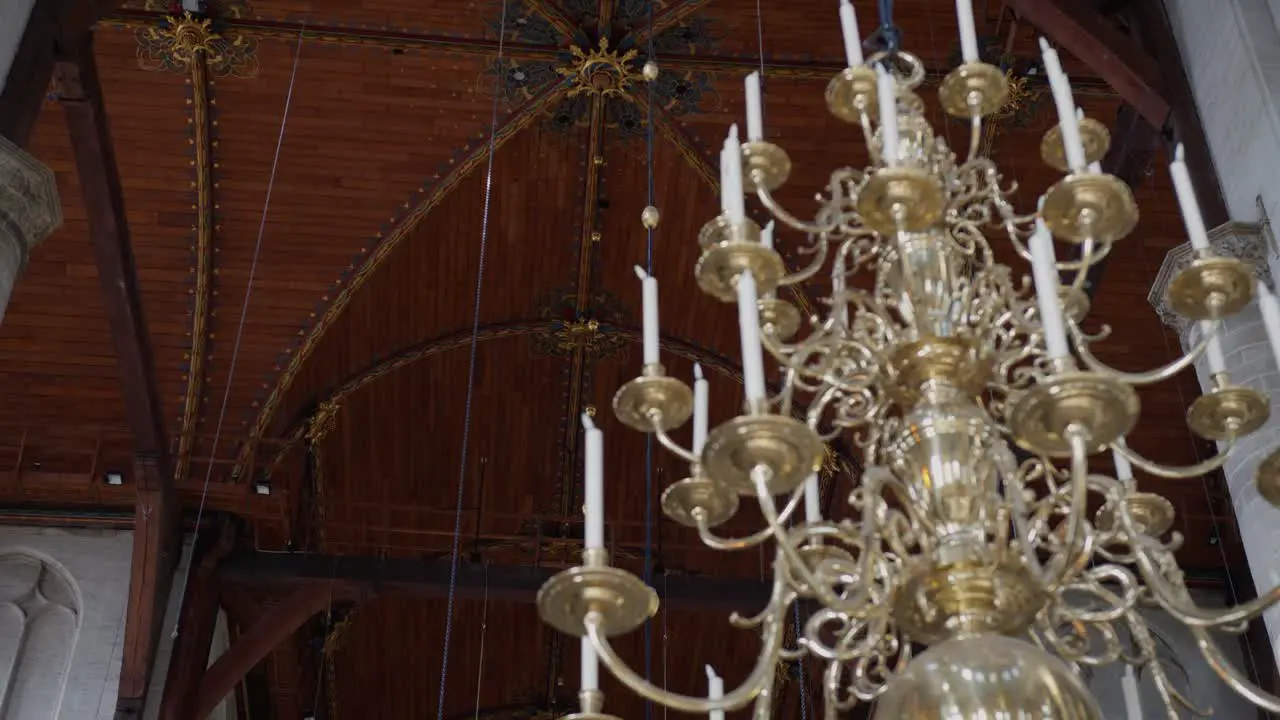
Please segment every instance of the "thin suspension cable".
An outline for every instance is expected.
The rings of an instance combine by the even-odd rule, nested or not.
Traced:
[[[652,585],[653,481],[654,460],[653,455],[653,434],[646,434],[645,455],[645,532],[643,573],[646,584]],[[654,206],[655,189],[654,170],[654,109],[656,86],[655,81],[649,81],[647,89],[648,102],[646,130],[647,206]],[[652,660],[652,629],[650,621],[644,623],[644,642],[645,680],[651,680]],[[647,7],[647,46],[648,61],[656,63],[653,34],[654,0],[649,0]],[[653,270],[654,229],[647,226],[646,245],[646,270],[652,276]],[[645,720],[652,720],[652,702],[646,699],[645,706]]]
[[[484,565],[484,577],[485,583],[484,588],[480,637],[480,648],[477,669],[477,679],[475,701],[474,720],[479,720],[481,705],[481,689],[483,685],[487,628],[487,614],[489,606],[489,565],[486,561]]]
[[[251,298],[274,186],[294,91],[297,72],[302,51],[306,24],[305,19],[299,27],[297,43],[267,186],[255,244],[228,368],[228,373],[213,436],[210,458],[216,458],[230,396],[233,387],[243,333]],[[183,579],[180,602],[185,602],[185,591],[194,562],[194,550],[200,535],[202,521],[215,462],[210,461],[207,465],[198,506],[192,543],[193,552]],[[177,637],[180,630],[180,621],[174,625],[173,637]]]
[[[478,338],[480,326],[482,294],[491,206],[494,158],[497,132],[501,73],[495,73],[491,111],[491,129],[488,145],[477,273],[475,283],[468,375],[463,418],[463,434],[460,448],[459,475],[450,560],[450,570],[438,696],[437,720],[443,720],[452,633],[452,624],[456,594],[463,511],[477,363]],[[501,68],[505,50],[505,29],[508,3],[503,2],[501,13],[496,67]]]

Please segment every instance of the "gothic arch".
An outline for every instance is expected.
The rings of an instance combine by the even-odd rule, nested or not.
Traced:
[[[82,603],[80,590],[74,579],[60,565],[38,554],[23,550],[2,550],[0,554],[0,720],[40,720],[58,716],[79,631]]]

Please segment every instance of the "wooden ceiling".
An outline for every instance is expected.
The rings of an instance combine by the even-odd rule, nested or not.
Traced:
[[[702,552],[693,533],[659,520],[653,501],[683,468],[658,451],[649,465],[645,438],[620,426],[608,410],[614,390],[637,372],[638,287],[631,266],[647,263],[649,248],[638,219],[651,191],[663,221],[653,238],[652,265],[661,282],[667,370],[687,378],[696,359],[712,369],[714,415],[727,417],[738,404],[734,310],[702,295],[693,279],[697,229],[717,210],[713,157],[727,125],[741,118],[740,77],[758,65],[763,38],[768,126],[797,166],[784,200],[802,208],[837,158],[858,163],[866,156],[859,135],[826,114],[821,93],[843,54],[827,2],[766,3],[759,37],[755,0],[659,1],[653,20],[660,68],[652,150],[646,144],[647,90],[640,84],[594,105],[554,71],[570,64],[569,46],[591,49],[601,37],[643,53],[649,6],[637,0],[515,0],[507,5],[502,64],[497,63],[501,0],[219,0],[207,8],[220,37],[202,74],[164,60],[165,2],[133,0],[97,26],[95,48],[114,140],[179,496],[248,520],[252,548],[378,557],[445,558],[455,546],[497,564],[571,564],[579,531],[578,416],[591,406],[607,436],[609,538],[619,562],[640,572],[759,578],[763,558]],[[29,147],[57,173],[67,224],[34,252],[0,329],[0,401],[8,408],[1,497],[10,504],[115,507],[133,503],[132,446],[66,127],[51,103]],[[336,717],[422,717],[437,712],[445,602],[387,596],[357,608],[329,656],[327,690]],[[478,703],[498,714],[564,707],[576,683],[576,650],[539,624],[532,605],[468,599],[455,609],[445,717],[472,713]],[[1179,343],[1145,302],[1162,257],[1184,238],[1162,155],[1136,178],[1143,216],[1137,232],[1116,249],[1095,300],[1093,318],[1116,329],[1102,357],[1126,369],[1156,366],[1175,356]],[[754,645],[748,637],[723,645],[706,612],[681,608],[651,627],[650,670],[676,689],[696,690],[705,660],[740,678]],[[1031,75],[1022,108],[997,126],[992,153],[1026,204],[1057,178],[1038,159],[1039,138],[1054,122],[1046,89]],[[1202,451],[1182,421],[1196,381],[1185,378],[1143,393],[1144,422],[1130,444],[1169,462],[1190,462]],[[1231,525],[1229,508],[1197,481],[1155,483],[1179,508],[1187,565],[1206,570],[1224,566],[1218,535]],[[956,54],[951,0],[900,0],[897,21],[932,73],[947,68]],[[1034,30],[993,1],[976,3],[988,45],[1009,50],[1019,73],[1034,65]],[[1068,60],[1086,113],[1111,124],[1123,101],[1089,65]],[[645,710],[629,693],[608,689],[613,712],[635,718]],[[628,639],[624,654],[644,664],[644,635]],[[98,478],[107,469],[130,475],[125,487],[106,487]],[[966,130],[938,115],[938,133],[958,141]],[[857,0],[864,28],[871,28],[875,2]],[[598,333],[574,323],[598,320]]]

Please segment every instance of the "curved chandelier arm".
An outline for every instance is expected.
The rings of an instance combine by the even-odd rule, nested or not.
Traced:
[[[970,139],[966,162],[972,162],[978,155],[981,143],[982,121],[982,116],[976,114],[972,116],[970,127]]]
[[[692,697],[672,692],[656,686],[634,671],[617,655],[600,629],[601,616],[592,610],[583,620],[588,635],[601,660],[613,675],[629,689],[646,699],[679,712],[692,713],[707,713],[712,710],[735,710],[744,706],[757,696],[769,681],[782,646],[782,628],[785,623],[779,621],[777,615],[771,615],[765,623],[761,638],[764,646],[752,671],[743,683],[717,700],[701,697]],[[769,606],[785,610],[788,605],[781,596],[784,585],[780,578],[775,577],[774,590]]]
[[[1259,688],[1242,675],[1238,669],[1224,656],[1221,650],[1206,629],[1192,627],[1192,632],[1198,647],[1211,669],[1236,692],[1257,706],[1271,712],[1280,712],[1280,698]]]
[[[1087,551],[1092,545],[1086,537],[1083,543],[1081,537],[1088,534],[1084,527],[1087,508],[1088,482],[1088,450],[1086,442],[1087,430],[1073,426],[1066,429],[1071,447],[1070,489],[1071,501],[1066,527],[1066,535],[1062,544],[1065,552],[1056,554],[1050,564],[1047,576],[1049,580],[1047,588],[1051,593],[1063,585],[1081,566],[1081,554],[1088,555]]]
[[[819,233],[812,236],[817,239],[810,244],[808,248],[813,248],[812,253],[813,257],[805,267],[782,276],[778,281],[778,286],[788,286],[807,281],[816,275],[825,264],[828,250],[828,242],[827,233]],[[809,252],[807,247],[804,252]]]
[[[1280,602],[1280,586],[1251,601],[1228,608],[1207,610],[1196,605],[1187,594],[1184,587],[1170,582],[1152,560],[1152,552],[1140,549],[1134,554],[1145,583],[1161,606],[1182,623],[1192,628],[1207,628],[1239,625],[1261,616],[1266,610]],[[1130,533],[1136,531],[1127,517],[1122,517]]]
[[[1220,442],[1225,446],[1216,456],[1195,465],[1177,467],[1158,464],[1151,461],[1136,453],[1126,445],[1116,443],[1110,446],[1112,450],[1129,460],[1131,464],[1152,475],[1169,479],[1188,479],[1197,477],[1222,467],[1225,463],[1231,451],[1235,446],[1237,439],[1232,438]]]
[[[1074,320],[1068,319],[1067,326],[1075,348],[1081,360],[1090,370],[1111,375],[1128,385],[1135,386],[1149,385],[1168,380],[1195,362],[1205,351],[1211,341],[1219,332],[1220,323],[1215,322],[1213,332],[1204,338],[1191,350],[1176,360],[1164,366],[1145,372],[1133,373],[1117,370],[1098,360],[1089,349],[1089,339]]]
[[[749,535],[741,538],[724,538],[716,535],[706,523],[706,513],[695,509],[693,515],[696,521],[700,540],[709,547],[716,550],[731,551],[755,547],[774,536],[773,527],[768,526]],[[804,484],[794,490],[778,519],[779,523],[786,524],[797,509],[804,496]]]
[[[661,425],[660,419],[655,417],[652,424],[653,426],[652,430],[657,437],[661,445],[677,456],[694,465],[699,464],[700,458],[692,452],[686,449],[674,441],[665,431]]]
[[[790,213],[775,200],[759,176],[762,171],[753,169],[752,174],[753,181],[757,184],[757,196],[761,202],[776,219],[796,230],[807,233],[818,235],[826,234],[834,230],[839,224],[838,218],[832,218],[828,225],[823,225],[802,221]]]

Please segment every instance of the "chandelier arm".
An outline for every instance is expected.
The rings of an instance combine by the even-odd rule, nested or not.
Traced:
[[[1163,478],[1172,479],[1186,479],[1195,478],[1215,470],[1223,466],[1237,442],[1237,438],[1229,438],[1219,443],[1226,446],[1214,457],[1194,465],[1177,467],[1158,464],[1151,461],[1138,454],[1126,445],[1114,444],[1110,446],[1112,450],[1129,460],[1131,464],[1150,474]]]
[[[782,276],[778,282],[778,286],[791,286],[809,280],[817,274],[825,264],[828,250],[828,240],[827,233],[814,233],[816,240],[808,246],[812,248],[813,257],[806,266],[794,272]]]
[[[974,114],[971,118],[969,147],[967,155],[966,164],[976,159],[980,148],[982,124],[982,115]]]
[[[1076,293],[1084,291],[1084,287],[1087,277],[1087,272],[1088,264],[1084,267],[1075,269],[1075,274],[1072,282],[1070,286],[1070,292]],[[1083,260],[1077,261],[1083,263],[1085,259],[1089,258],[1094,254],[1095,240],[1092,236],[1087,236],[1081,245],[1080,252],[1080,256]]]
[[[1007,494],[1011,499],[1013,507],[1013,517],[1016,538],[1034,580],[1043,587],[1049,584],[1046,571],[1039,559],[1032,541],[1033,531],[1028,521],[1029,515],[1025,499],[1025,487],[1011,454],[1006,445],[1003,452],[997,454],[997,464],[1003,466],[1001,472],[1006,482],[1012,485],[1012,492]]]
[[[1171,363],[1148,371],[1135,373],[1118,370],[1100,361],[1089,349],[1089,339],[1074,319],[1067,319],[1067,328],[1079,357],[1090,370],[1109,375],[1128,385],[1139,386],[1154,384],[1170,379],[1191,365],[1203,355],[1212,339],[1218,336],[1221,326],[1219,321],[1213,321],[1213,330],[1192,349]]]
[[[716,535],[706,523],[706,514],[695,509],[694,513],[700,540],[711,549],[726,551],[733,551],[746,549],[758,546],[766,540],[773,536],[773,528],[767,527],[741,538],[724,538]],[[788,522],[791,517],[799,506],[804,496],[804,484],[792,491],[792,494],[779,517],[779,521],[784,524]]]
[[[770,213],[778,220],[796,230],[807,233],[817,235],[828,233],[836,229],[840,223],[834,218],[831,223],[825,226],[801,221],[782,207],[773,197],[771,193],[765,185],[762,170],[752,170],[752,178],[757,186],[757,197]]]
[[[691,464],[696,465],[700,463],[701,458],[683,447],[673,440],[663,428],[660,417],[654,417],[651,419],[652,425],[652,431],[658,439],[660,444],[674,454],[683,459]]]
[[[1074,425],[1067,428],[1067,433],[1071,448],[1070,489],[1071,499],[1066,524],[1066,536],[1061,544],[1067,552],[1058,554],[1051,560],[1048,573],[1049,582],[1046,589],[1050,592],[1055,592],[1070,578],[1080,563],[1080,551],[1092,546],[1091,535],[1085,527],[1085,517],[1087,509],[1088,453],[1086,442],[1087,431]],[[1086,536],[1082,542],[1082,535]]]
[[[1135,558],[1146,585],[1152,592],[1155,601],[1164,609],[1185,625],[1192,628],[1215,628],[1242,624],[1261,616],[1266,610],[1280,602],[1280,585],[1251,601],[1223,609],[1207,610],[1198,606],[1190,597],[1182,583],[1170,581],[1157,566],[1152,556],[1167,558],[1170,554],[1160,551],[1151,551],[1141,548],[1135,548]],[[1120,517],[1130,535],[1138,534],[1129,517],[1122,513]]]
[[[629,689],[646,699],[679,712],[705,714],[712,710],[735,710],[743,707],[760,693],[774,669],[782,644],[781,628],[785,625],[777,615],[791,604],[783,598],[784,579],[779,575],[779,569],[775,568],[774,586],[769,606],[782,609],[772,613],[765,624],[761,636],[763,648],[752,671],[742,684],[715,700],[704,697],[694,697],[672,692],[656,686],[634,671],[618,656],[601,630],[602,615],[594,611],[588,612],[584,619],[587,636],[608,670]]]
[[[863,133],[865,146],[866,146],[876,162],[880,161],[879,155],[876,150],[873,142],[874,132],[869,115],[864,108],[859,114],[859,123]]]
[[[1140,654],[1139,662],[1130,663],[1143,665],[1151,672],[1154,683],[1164,704],[1169,720],[1180,720],[1177,708],[1181,706],[1197,717],[1206,717],[1212,714],[1211,709],[1201,709],[1179,693],[1173,686],[1156,651],[1155,643],[1144,618],[1132,609],[1126,616],[1131,635],[1139,646]]]
[[[1236,692],[1257,706],[1271,712],[1280,712],[1280,697],[1260,689],[1241,674],[1239,670],[1227,659],[1206,629],[1199,627],[1192,627],[1192,632],[1198,647],[1211,669]]]

